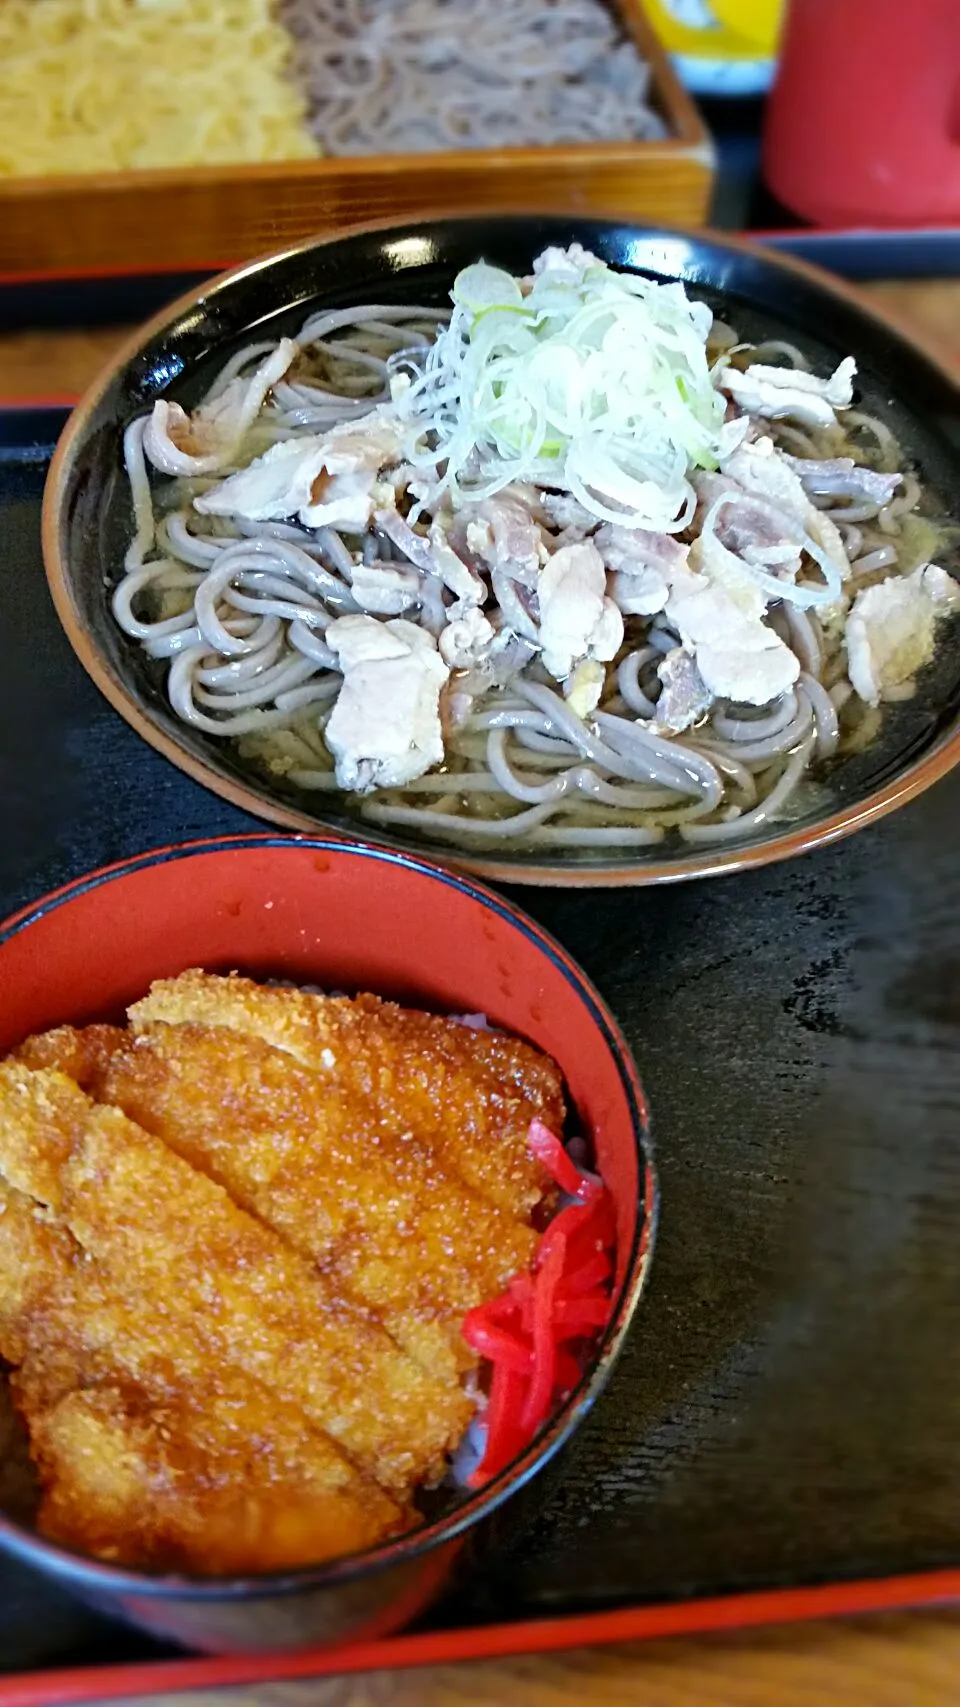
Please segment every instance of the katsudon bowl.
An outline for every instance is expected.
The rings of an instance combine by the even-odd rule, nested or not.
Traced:
[[[573,1125],[587,1139],[612,1197],[616,1219],[616,1266],[609,1320],[584,1363],[582,1378],[528,1446],[480,1492],[445,1486],[427,1496],[423,1524],[370,1551],[313,1567],[241,1578],[193,1578],[121,1568],[55,1544],[38,1532],[25,1442],[17,1440],[5,1380],[0,1421],[1,1548],[103,1610],[162,1636],[208,1652],[275,1650],[372,1638],[407,1623],[439,1593],[451,1570],[517,1523],[527,1522],[544,1483],[541,1473],[574,1433],[607,1382],[641,1295],[650,1260],[657,1200],[645,1098],[629,1049],[601,998],[563,948],[508,902],[457,874],[375,846],[266,834],[174,846],[96,871],[24,909],[0,927],[0,1056],[31,1034],[60,1024],[115,1020],[156,980],[194,967],[349,993],[368,991],[438,1014],[482,1016],[554,1057],[563,1072]]]

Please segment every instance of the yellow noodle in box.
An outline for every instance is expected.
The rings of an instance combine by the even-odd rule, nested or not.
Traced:
[[[762,93],[772,80],[784,11],[784,0],[644,0],[649,19],[687,86],[701,94],[741,96]]]
[[[85,172],[106,173],[138,169],[228,165],[314,158],[320,149],[307,128],[305,100],[288,75],[293,43],[278,21],[271,0],[0,0],[0,180]]]

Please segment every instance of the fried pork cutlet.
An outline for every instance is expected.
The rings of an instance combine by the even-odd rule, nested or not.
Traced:
[[[13,1365],[20,1365],[40,1338],[51,1313],[54,1318],[61,1302],[70,1293],[77,1246],[62,1227],[55,1224],[47,1211],[39,1207],[33,1198],[0,1182],[0,1357]]]
[[[82,1089],[87,1090],[103,1072],[114,1052],[128,1040],[129,1034],[124,1028],[102,1023],[81,1028],[65,1025],[29,1037],[13,1054],[13,1058],[34,1069],[55,1068],[76,1082]]]
[[[61,1027],[30,1039],[0,1069],[0,1356],[12,1364],[12,1396],[26,1422],[43,1489],[42,1531],[84,1552],[146,1568],[224,1575],[289,1567],[359,1550],[400,1531],[412,1520],[412,1489],[438,1476],[473,1413],[460,1376],[476,1361],[462,1339],[463,1316],[529,1266],[536,1243],[530,1214],[553,1188],[526,1145],[533,1116],[558,1129],[565,1111],[556,1065],[522,1042],[363,996],[352,1002],[194,972],[158,984],[130,1010],[131,1032],[112,1026]]]
[[[31,1422],[32,1449],[45,1490],[37,1521],[45,1534],[75,1549],[132,1565],[213,1575],[245,1574],[315,1564],[375,1545],[402,1526],[390,1498],[369,1481],[358,1498],[348,1462],[332,1450],[325,1474],[313,1476],[315,1454],[304,1452],[282,1460],[272,1436],[270,1470],[251,1477],[249,1448],[222,1443],[217,1415],[201,1387],[182,1404],[152,1400],[133,1389],[105,1386],[74,1391]]]
[[[382,1135],[412,1135],[435,1148],[444,1165],[491,1202],[515,1216],[527,1216],[543,1195],[547,1179],[525,1143],[531,1119],[539,1117],[554,1131],[563,1128],[564,1108],[561,1077],[557,1065],[521,1040],[502,1033],[481,1031],[443,1017],[402,1008],[367,994],[352,1000],[258,985],[240,976],[222,977],[191,970],[174,979],[155,981],[148,996],[129,1008],[130,1023],[138,1033],[154,1022],[224,1027],[280,1048],[322,1078],[331,1101],[350,1105]]]
[[[90,1084],[93,1097],[119,1108],[224,1187],[234,1199],[318,1263],[339,1288],[377,1314],[392,1337],[438,1378],[453,1382],[476,1361],[462,1340],[461,1323],[468,1309],[500,1293],[515,1274],[529,1266],[537,1239],[531,1228],[491,1204],[445,1170],[433,1149],[415,1138],[375,1132],[352,1100],[334,1101],[324,1080],[280,1049],[221,1027],[152,1024],[136,1038],[125,1032]],[[67,1045],[64,1053],[81,1053],[83,1045]]]
[[[213,1366],[202,1344],[161,1315],[151,1321],[136,1298],[115,1289],[63,1228],[24,1194],[0,1185],[0,1354],[16,1366],[12,1379],[15,1403],[25,1419],[44,1491],[38,1522],[44,1533],[76,1549],[131,1564],[216,1574],[290,1567],[365,1548],[406,1526],[407,1513],[353,1466],[329,1437],[311,1426],[301,1410],[238,1370]]]
[[[96,1104],[65,1075],[11,1061],[0,1065],[0,1177],[52,1209],[116,1285],[141,1301],[145,1313],[159,1309],[185,1335],[195,1335],[213,1358],[245,1371],[297,1403],[315,1425],[327,1431],[377,1482],[402,1496],[413,1483],[437,1474],[466,1427],[472,1407],[463,1392],[435,1381],[392,1343],[385,1333],[339,1294],[312,1264],[234,1204],[226,1192],[117,1110]]]

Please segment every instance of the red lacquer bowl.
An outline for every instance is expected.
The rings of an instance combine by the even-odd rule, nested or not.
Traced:
[[[600,1168],[618,1207],[618,1261],[613,1313],[583,1381],[525,1452],[480,1494],[450,1496],[450,1510],[406,1536],[361,1555],[290,1573],[212,1581],[118,1569],[53,1545],[24,1524],[0,1515],[0,1546],[55,1577],[100,1608],[189,1645],[212,1651],[277,1649],[379,1636],[404,1624],[439,1591],[467,1534],[522,1489],[570,1437],[607,1381],[639,1299],[650,1258],[657,1203],[644,1096],[631,1055],[608,1009],[584,975],[554,940],[503,899],[458,875],[383,848],[269,834],[199,843],[153,852],[92,874],[41,900],[0,926],[0,1054],[38,1028],[116,1017],[156,979],[194,966],[348,990],[367,990],[439,1012],[480,1012],[556,1057],[581,1129],[592,1138]]]

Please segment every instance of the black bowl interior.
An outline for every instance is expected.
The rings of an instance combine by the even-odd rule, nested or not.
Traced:
[[[960,387],[904,338],[816,276],[711,236],[629,227],[593,220],[502,217],[450,221],[361,233],[255,263],[176,313],[111,380],[87,423],[69,475],[61,519],[61,549],[82,623],[115,680],[135,697],[155,725],[213,776],[241,782],[261,799],[301,811],[338,830],[355,834],[359,820],[332,797],[322,799],[258,774],[227,745],[178,723],[165,700],[160,672],[120,633],[109,613],[109,595],[134,528],[120,451],[124,426],[162,394],[193,405],[228,355],[250,339],[293,331],[316,309],[366,302],[443,304],[458,269],[481,256],[521,274],[547,244],[581,242],[611,264],[682,282],[748,339],[783,336],[798,341],[821,370],[852,352],[858,361],[857,402],[887,422],[935,498],[937,511],[960,519]],[[960,641],[940,646],[913,699],[886,709],[880,737],[862,754],[844,758],[824,785],[809,788],[789,829],[812,828],[824,817],[854,807],[942,745],[956,728],[960,703]],[[663,860],[668,845],[642,853],[483,853],[488,871],[496,863],[505,877],[521,878],[525,864],[562,871],[573,863],[600,871],[623,870]],[[444,853],[415,835],[377,835],[364,823],[365,838]],[[668,851],[682,865],[701,854],[679,842]],[[732,852],[771,837],[769,832],[724,844]],[[960,550],[955,547],[939,560],[960,573]]]

